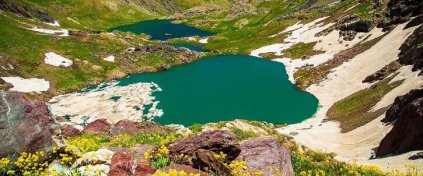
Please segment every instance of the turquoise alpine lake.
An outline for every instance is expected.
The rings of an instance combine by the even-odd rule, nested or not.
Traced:
[[[181,124],[187,126],[194,124],[203,124],[209,122],[230,121],[238,118],[242,119],[291,124],[300,122],[310,117],[316,112],[318,105],[318,100],[311,94],[300,90],[288,80],[284,65],[280,63],[255,57],[243,55],[230,55],[203,58],[193,63],[174,67],[167,71],[155,73],[145,73],[135,74],[123,79],[119,80],[118,86],[124,86],[135,83],[144,82],[155,82],[163,91],[153,93],[157,100],[161,102],[156,107],[163,110],[164,115],[153,120],[163,124]],[[145,33],[151,35],[153,39],[164,40],[181,37],[196,36],[204,37],[214,34],[182,24],[172,24],[171,20],[151,20],[115,28],[110,30],[130,31],[136,34]],[[172,44],[172,45],[198,51],[204,52],[200,45],[182,44]],[[145,107],[144,112],[151,107]],[[121,97],[113,97],[117,100]]]
[[[193,36],[198,36],[203,37],[213,35],[213,33],[205,31],[192,27],[188,26],[184,24],[173,24],[171,20],[150,20],[146,21],[142,21],[138,23],[122,26],[117,27],[109,30],[110,31],[116,30],[124,32],[132,32],[136,34],[140,34],[143,33],[148,34],[154,39],[161,40],[165,40],[173,38],[177,38]]]
[[[299,90],[289,81],[283,64],[250,56],[234,55],[232,56],[219,56],[204,58],[193,63],[174,67],[167,71],[155,73],[144,73],[132,75],[127,78],[121,79],[118,85],[123,86],[140,82],[153,82],[159,85],[163,91],[154,93],[155,98],[159,101],[158,108],[164,110],[164,115],[153,120],[162,124],[180,124],[189,126],[193,124],[210,122],[229,121],[237,118],[242,119],[291,124],[300,122],[310,117],[316,112],[318,105],[318,101],[312,94]]]

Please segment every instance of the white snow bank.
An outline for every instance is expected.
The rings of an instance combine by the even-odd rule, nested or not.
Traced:
[[[208,43],[208,38],[209,40],[208,36],[207,38],[200,39],[199,42],[199,43],[206,44]]]
[[[34,78],[26,79],[19,77],[1,77],[4,81],[13,85],[13,86],[14,87],[9,90],[27,93],[32,92],[43,92],[48,90],[50,86],[49,83],[49,81],[44,80],[46,79],[42,79]]]
[[[163,111],[157,108],[159,101],[156,101],[153,93],[161,90],[156,83],[137,83],[124,86],[118,86],[116,82],[110,82],[98,86],[96,89],[85,92],[77,92],[53,97],[49,102],[51,111],[54,116],[70,116],[70,121],[74,124],[81,124],[103,118],[112,123],[116,123],[121,120],[126,119],[136,121],[149,120],[163,115]]]
[[[58,21],[54,21],[53,23],[45,23],[52,26],[60,27],[60,25]]]
[[[55,35],[64,37],[69,36],[69,30],[65,29],[55,30],[50,29],[46,29],[35,27],[31,28],[28,28],[29,30],[34,31],[45,34]]]
[[[115,61],[115,57],[112,55],[110,56],[109,56],[103,59],[104,60],[110,62],[114,62]]]
[[[74,62],[64,57],[52,52],[48,52],[50,53],[46,53],[45,56],[46,56],[44,60],[46,64],[47,64],[59,67],[59,66],[70,67],[73,63]]]

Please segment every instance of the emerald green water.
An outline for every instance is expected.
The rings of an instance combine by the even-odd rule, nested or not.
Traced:
[[[246,55],[233,55],[231,56],[220,56],[205,58],[193,63],[174,67],[165,72],[136,74],[124,79],[119,80],[119,86],[125,86],[133,83],[146,82],[153,82],[159,85],[163,91],[154,93],[155,98],[160,102],[156,108],[163,109],[164,115],[153,120],[163,124],[180,124],[188,126],[197,123],[228,121],[238,118],[243,119],[263,121],[274,123],[284,123],[291,124],[300,122],[310,117],[317,111],[318,101],[313,95],[299,90],[289,81],[283,64]],[[200,36],[208,36],[212,34],[183,24],[172,24],[170,20],[150,20],[130,25],[118,27],[111,30],[130,31],[137,34],[144,33],[151,35],[153,39],[164,40],[177,37]],[[204,51],[201,47],[185,44],[176,46],[183,47],[198,51]]]
[[[195,123],[202,123],[224,121],[232,120],[236,118],[263,121],[274,123],[285,123],[290,124],[300,122],[312,116],[317,109],[318,101],[313,95],[299,90],[289,81],[286,73],[283,64],[250,56],[221,56],[206,58],[188,65],[177,66],[165,72],[153,73],[145,73],[132,75],[128,78],[122,79],[118,85],[123,86],[140,82],[154,82],[158,84],[163,91],[155,93],[156,99],[160,101],[158,108],[164,110],[164,115],[154,120],[164,125],[174,123],[186,125],[191,125]]]

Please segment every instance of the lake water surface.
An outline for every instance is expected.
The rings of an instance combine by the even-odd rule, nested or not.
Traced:
[[[164,115],[154,120],[165,125],[173,123],[187,125],[202,123],[233,120],[237,118],[270,122],[291,124],[300,122],[310,117],[316,112],[318,105],[318,100],[309,93],[301,91],[289,81],[283,64],[255,57],[244,55],[231,55],[204,58],[193,63],[174,67],[167,71],[156,73],[144,73],[132,75],[127,78],[121,79],[118,85],[123,86],[140,82],[153,82],[159,85],[163,91],[154,93],[159,103],[158,108],[164,110]],[[172,33],[172,37],[191,36],[200,35],[207,36],[209,33],[181,24],[176,25],[167,20],[157,20],[144,22],[118,28],[116,29],[138,33],[143,32],[151,35],[156,39],[167,39],[171,37],[164,33]]]

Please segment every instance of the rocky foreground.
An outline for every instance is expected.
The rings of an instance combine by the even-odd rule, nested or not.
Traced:
[[[98,119],[85,125],[82,129],[78,126],[64,124],[60,125],[59,121],[66,121],[66,118],[52,118],[49,114],[47,106],[39,101],[29,100],[18,93],[10,93],[2,92],[0,118],[1,122],[0,137],[5,140],[0,145],[1,150],[0,175],[108,175],[112,176],[121,175],[198,175],[265,175],[269,176],[280,175],[286,176],[295,175],[333,173],[337,175],[344,175],[348,173],[382,175],[387,174],[373,167],[355,166],[336,161],[334,155],[313,151],[298,145],[285,136],[279,135],[272,124],[239,120],[201,125],[194,125],[188,128],[182,127],[177,125],[165,126],[150,122],[134,122],[126,119],[112,124],[103,119]]]

